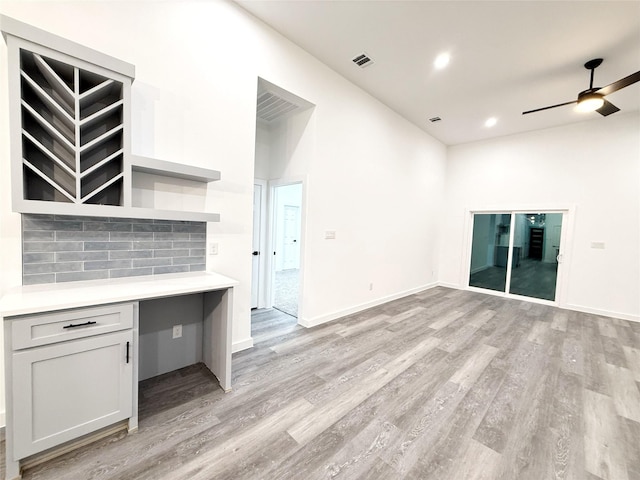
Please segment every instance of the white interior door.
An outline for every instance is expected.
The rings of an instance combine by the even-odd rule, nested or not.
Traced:
[[[251,301],[251,309],[258,308],[259,304],[260,286],[260,263],[261,223],[262,201],[262,186],[258,184],[254,184],[253,201],[253,229],[252,252],[252,278]]]
[[[284,205],[283,233],[283,269],[295,269],[299,268],[299,259],[300,251],[299,244],[300,220],[300,207],[291,205]]]

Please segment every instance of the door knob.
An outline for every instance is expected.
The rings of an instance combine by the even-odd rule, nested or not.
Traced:
[[[259,255],[259,251],[253,251],[252,254],[253,256],[257,256]]]

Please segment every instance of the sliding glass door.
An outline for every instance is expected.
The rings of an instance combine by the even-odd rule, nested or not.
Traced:
[[[473,228],[470,265],[469,286],[551,301],[555,300],[563,214],[548,212],[525,213],[505,212],[503,213],[477,213],[473,215]]]

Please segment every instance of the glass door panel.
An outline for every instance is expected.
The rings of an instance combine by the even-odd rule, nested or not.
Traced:
[[[505,292],[507,272],[507,265],[511,214],[474,214],[470,275],[469,284],[471,286]]]
[[[562,223],[562,213],[529,213],[525,214],[515,214],[515,222],[512,252],[511,278],[508,293],[553,301],[555,300],[555,296],[558,264],[557,259],[559,253]]]

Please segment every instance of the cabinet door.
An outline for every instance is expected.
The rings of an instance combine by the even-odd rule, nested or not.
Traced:
[[[131,348],[133,344],[133,332],[129,330],[20,351],[13,354],[13,393],[15,442],[14,447],[15,458],[19,459],[47,449],[130,417],[132,412],[132,386],[133,364]]]

